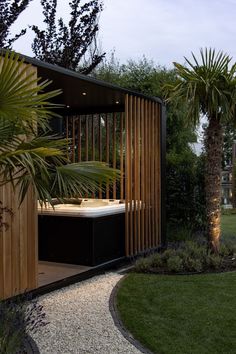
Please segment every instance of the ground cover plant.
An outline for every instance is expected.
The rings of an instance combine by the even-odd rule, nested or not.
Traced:
[[[187,241],[171,245],[168,249],[161,253],[156,253],[150,256],[138,259],[134,267],[135,272],[158,273],[185,273],[225,271],[232,270],[236,270],[236,244],[221,244],[218,255],[213,253],[209,249],[206,243],[201,244],[201,243],[194,241]]]
[[[48,323],[45,317],[45,313],[43,311],[43,307],[37,301],[37,299],[32,300],[29,296],[24,294],[15,299],[9,299],[5,301],[0,301],[0,354],[5,354],[24,353],[24,340],[29,333],[35,333],[38,329],[47,325]]]
[[[231,354],[236,352],[235,322],[236,310],[235,304],[236,282],[236,272],[211,274],[179,276],[148,274],[129,274],[122,282],[117,295],[117,307],[121,318],[125,326],[132,334],[137,339],[154,353],[160,354],[220,354],[224,353]]]

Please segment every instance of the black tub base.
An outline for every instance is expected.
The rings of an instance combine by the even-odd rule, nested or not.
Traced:
[[[54,262],[85,265],[90,266],[95,266],[111,260],[125,256],[125,213],[110,215],[95,218],[46,215],[39,215],[39,260]]]

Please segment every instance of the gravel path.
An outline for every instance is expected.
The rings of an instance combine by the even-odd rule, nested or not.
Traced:
[[[76,354],[137,354],[142,353],[123,337],[119,330],[115,326],[109,310],[109,298],[112,290],[123,275],[115,273],[109,273],[104,275],[95,277],[90,279],[40,297],[39,302],[43,304],[47,319],[50,323],[32,336],[35,340],[40,350],[40,354],[67,354],[71,353]]]

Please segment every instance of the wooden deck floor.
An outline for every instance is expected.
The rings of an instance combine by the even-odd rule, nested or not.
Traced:
[[[39,287],[55,282],[74,275],[81,273],[90,269],[91,267],[79,265],[74,265],[58,263],[51,262],[39,261],[38,266],[38,285]]]

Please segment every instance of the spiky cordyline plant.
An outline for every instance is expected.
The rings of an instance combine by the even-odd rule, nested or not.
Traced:
[[[189,122],[198,125],[201,113],[208,119],[208,125],[206,129],[204,140],[204,144],[206,152],[206,164],[205,179],[206,201],[207,227],[207,232],[211,249],[218,253],[220,236],[220,216],[221,188],[221,164],[223,144],[223,130],[222,126],[228,121],[236,122],[236,112],[235,108],[236,100],[236,81],[235,77],[236,69],[236,64],[231,65],[231,59],[227,54],[210,49],[201,49],[199,61],[192,52],[192,62],[186,58],[186,65],[175,63],[174,64],[178,78],[177,84],[166,86],[167,97],[167,101],[176,100],[185,100],[188,106],[187,117]]]
[[[62,92],[58,90],[49,92],[44,92],[50,82],[39,83],[39,79],[35,77],[35,73],[29,74],[30,65],[25,65],[17,54],[2,51],[3,58],[0,57],[0,178],[1,184],[10,183],[19,189],[20,202],[22,202],[30,185],[34,186],[34,191],[41,202],[51,201],[52,196],[58,198],[79,196],[98,189],[103,183],[114,180],[118,175],[118,171],[107,167],[105,163],[95,162],[86,162],[70,164],[66,157],[67,139],[59,139],[54,136],[47,136],[48,121],[51,117],[57,115],[51,110],[57,107],[49,100]],[[44,135],[38,137],[37,130],[44,131]]]

